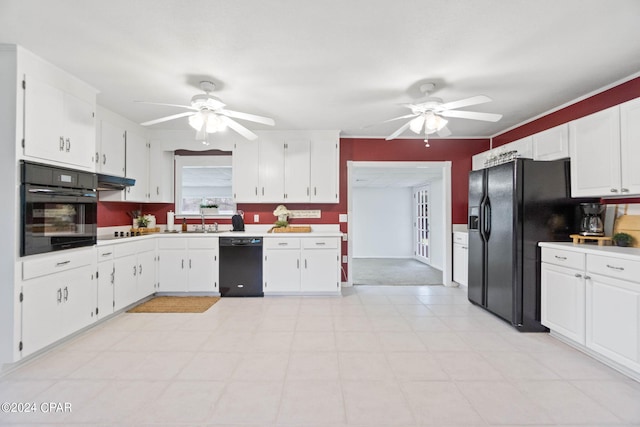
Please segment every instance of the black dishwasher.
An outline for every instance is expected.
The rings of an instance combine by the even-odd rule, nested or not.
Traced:
[[[219,242],[220,253],[219,270],[220,292],[222,297],[263,297],[262,270],[262,237],[243,237],[220,237]]]

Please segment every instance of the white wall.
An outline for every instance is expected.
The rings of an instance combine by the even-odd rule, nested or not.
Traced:
[[[352,231],[351,236],[353,244],[353,257],[368,257],[409,258],[413,256],[412,239],[412,188],[371,188],[355,187],[353,191],[352,205],[353,209]]]
[[[430,265],[435,268],[443,269],[444,254],[442,249],[444,246],[444,239],[445,233],[442,227],[444,223],[444,213],[445,215],[443,188],[443,180],[433,181],[430,185],[430,192],[429,196],[430,204],[430,210],[429,214],[430,220],[429,248],[430,260]]]

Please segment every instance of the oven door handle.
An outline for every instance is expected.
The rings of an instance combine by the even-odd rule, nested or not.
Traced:
[[[27,191],[31,194],[41,194],[55,196],[85,197],[96,198],[96,193],[92,190],[85,190],[87,191],[80,190],[76,191],[70,190],[56,190],[45,188],[31,188]]]

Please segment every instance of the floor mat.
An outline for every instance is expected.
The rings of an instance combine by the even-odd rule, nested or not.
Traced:
[[[173,296],[159,296],[143,303],[127,311],[129,313],[201,313],[207,310],[220,299],[220,297],[198,296],[187,296],[183,297]]]

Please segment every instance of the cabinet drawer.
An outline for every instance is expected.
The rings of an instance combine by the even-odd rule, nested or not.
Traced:
[[[460,232],[454,232],[453,235],[453,241],[454,243],[465,244],[465,246],[468,242],[468,233]]]
[[[208,237],[196,238],[190,238],[188,242],[188,247],[191,249],[218,249],[218,241],[219,241],[217,237],[213,237],[207,236]]]
[[[268,249],[296,249],[300,248],[300,239],[298,238],[277,237],[273,238],[268,237],[264,239],[264,247]]]
[[[94,249],[88,251],[74,252],[67,252],[63,254],[50,255],[46,255],[37,259],[22,262],[22,279],[26,280],[63,271],[69,270],[95,263],[96,253]]]
[[[97,252],[98,250],[98,262],[110,260],[112,260],[114,256],[114,248],[113,244],[108,246],[102,246],[98,247]]]
[[[187,249],[187,239],[183,238],[169,237],[163,237],[158,239],[158,249]]]
[[[563,266],[579,270],[584,270],[585,266],[585,255],[581,253],[550,248],[542,248],[542,262]]]
[[[597,255],[587,254],[587,271],[589,272],[631,281],[638,282],[640,283],[640,261],[635,261]]]
[[[325,248],[330,249],[334,249],[338,247],[338,239],[331,237],[324,238],[306,238],[302,239],[302,247],[305,249],[320,249]]]

